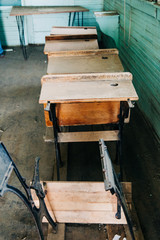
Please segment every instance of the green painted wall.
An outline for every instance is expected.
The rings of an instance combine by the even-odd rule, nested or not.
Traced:
[[[134,78],[133,82],[137,91],[139,98],[138,104],[141,110],[145,115],[151,124],[160,141],[160,6],[157,6],[150,2],[143,0],[104,0],[104,10],[116,10],[120,15],[120,56],[127,70],[128,70],[133,74]]]
[[[21,4],[21,0],[0,0],[0,6],[20,6]]]

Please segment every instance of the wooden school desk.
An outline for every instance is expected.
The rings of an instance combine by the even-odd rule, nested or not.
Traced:
[[[51,53],[48,57],[48,63],[47,74],[62,74],[81,73],[94,73],[119,72],[123,72],[124,70],[121,62],[119,58],[119,53],[117,49],[93,49],[95,50],[90,50],[68,51],[64,51]]]
[[[16,18],[19,34],[20,41],[22,48],[23,54],[25,59],[27,59],[27,55],[25,39],[24,32],[24,16],[30,15],[45,14],[67,13],[69,13],[69,17],[68,24],[69,26],[74,24],[74,22],[76,14],[78,15],[78,25],[80,25],[79,13],[81,12],[82,14],[82,21],[81,25],[83,26],[83,12],[88,12],[89,10],[83,7],[79,6],[13,6],[11,11],[10,16],[15,16]],[[71,16],[72,12],[73,14],[73,19]]]
[[[96,28],[92,27],[93,28],[85,27],[53,27],[51,32],[53,33],[49,36],[46,36],[45,41],[44,55],[45,54],[50,54],[53,52],[62,51],[81,50],[86,50],[97,49],[99,48],[98,44],[97,33]]]
[[[81,35],[79,36],[84,35],[97,35],[97,32],[96,27],[89,27],[87,26],[83,27],[77,26],[63,27],[59,27],[53,26],[51,30],[50,36],[51,35]]]
[[[129,101],[134,101],[139,100],[132,83],[132,75],[129,73],[119,73],[104,73],[82,74],[45,75],[41,81],[42,87],[39,102],[41,104],[46,104],[46,110],[48,110],[54,131],[54,137],[56,149],[57,169],[57,177],[59,180],[59,166],[61,161],[60,157],[59,144],[61,142],[82,142],[97,141],[102,138],[106,141],[121,141],[121,136],[124,120],[127,114]],[[89,125],[95,125],[97,124],[115,124],[115,130],[94,132],[66,132],[68,133],[59,132],[59,126]]]

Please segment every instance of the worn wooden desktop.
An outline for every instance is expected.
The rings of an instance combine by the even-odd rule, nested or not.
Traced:
[[[11,11],[10,16],[23,16],[28,15],[45,14],[62,13],[80,12],[85,12],[89,11],[89,10],[83,7],[79,6],[13,6]]]
[[[56,150],[57,174],[57,180],[60,179],[59,167],[61,163],[61,156],[59,143],[78,142],[90,142],[99,141],[99,139],[103,139],[105,141],[115,141],[117,146],[116,151],[116,160],[120,165],[120,171],[122,177],[122,159],[121,155],[122,133],[124,119],[128,111],[128,105],[124,106],[128,101],[134,101],[139,100],[132,83],[132,75],[128,73],[106,73],[104,74],[101,73],[97,74],[70,74],[57,76],[55,75],[47,75],[42,78],[42,85],[39,103],[46,105],[47,115],[48,119],[48,111],[51,118],[46,120],[47,124],[53,127],[55,148]],[[100,124],[107,124],[113,126],[107,130],[99,131],[67,132],[60,131],[60,126],[98,125]]]
[[[54,52],[61,51],[81,50],[82,50],[89,49],[87,50],[94,49],[98,49],[98,41],[95,39],[83,39],[85,40],[79,39],[76,39],[72,40],[47,40],[45,44],[44,53],[48,55]]]
[[[50,52],[48,56],[48,65],[47,74],[55,74],[86,73],[106,73],[112,72],[110,73],[119,72],[123,72],[124,70],[118,55],[118,50],[116,49],[106,49],[102,50],[98,49],[95,50],[91,49],[93,50],[76,51],[72,51],[64,52],[66,51],[56,52]],[[51,124],[50,120],[49,122],[49,117],[48,113],[45,113],[46,126],[50,126]],[[97,110],[97,106],[94,106],[95,111]],[[88,110],[90,108],[89,104],[88,106]],[[116,111],[113,112],[116,114]],[[106,115],[106,119],[108,119]]]
[[[124,70],[118,54],[119,53],[117,49],[96,49],[94,50],[64,51],[51,53],[48,57],[48,63],[47,74],[61,74],[80,73],[94,73],[119,72],[123,72]]]
[[[80,27],[53,27],[52,30],[54,34],[49,35],[51,36],[46,36],[45,41],[45,45],[44,52],[45,54],[49,54],[53,52],[60,51],[82,50],[84,50],[98,49],[99,48],[98,44],[96,28]]]
[[[120,101],[138,100],[138,97],[133,86],[132,81],[132,75],[129,73],[95,73],[93,74],[79,74],[47,75],[42,78],[41,83],[42,85],[40,98],[38,103],[46,105],[48,101],[56,104],[56,108],[58,123],[61,126],[86,125],[103,124],[112,123],[116,123],[119,121],[120,105]],[[45,112],[46,126],[52,126],[52,122],[49,120],[47,111]],[[111,140],[118,140],[118,131],[116,132],[114,131],[110,136]]]
[[[51,35],[81,35],[79,36],[84,35],[97,35],[97,32],[96,27],[87,27],[89,26],[81,27],[74,26],[70,27],[59,27],[53,26],[51,30]]]

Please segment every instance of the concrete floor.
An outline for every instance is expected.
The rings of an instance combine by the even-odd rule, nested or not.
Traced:
[[[45,125],[44,121],[43,108],[38,102],[40,91],[40,79],[46,73],[47,65],[47,59],[43,52],[43,46],[30,46],[28,50],[29,56],[29,60],[24,61],[20,47],[14,48],[14,52],[8,52],[4,59],[0,59],[0,83],[1,85],[0,98],[1,105],[0,110],[0,139],[5,145],[16,164],[22,175],[26,178],[28,183],[32,180],[35,156],[40,156],[40,174],[41,180],[52,180],[54,155],[54,148],[52,143],[44,143],[43,136],[45,133]],[[160,239],[160,206],[159,201],[160,197],[160,169],[159,152],[160,148],[158,144],[155,140],[142,115],[137,107],[132,111],[131,122],[125,126],[123,151],[125,172],[127,181],[132,181],[133,185],[133,198],[144,234],[145,240],[154,240]],[[27,240],[38,239],[36,229],[33,220],[25,206],[17,197],[10,193],[6,193],[4,197],[0,199],[0,240],[23,240]],[[70,144],[69,149],[69,166],[68,175],[69,180],[76,180],[77,176],[81,180],[85,180],[87,176],[92,181],[95,175],[95,180],[99,180],[101,176],[98,163],[99,157],[98,144]],[[79,235],[76,239],[71,237],[71,229],[68,227],[66,238],[77,240],[84,239]],[[83,159],[85,165],[80,165],[78,161],[73,164],[72,160],[75,155],[80,157],[76,159]],[[13,173],[9,182],[15,186],[20,186]],[[77,170],[77,175],[74,174]]]

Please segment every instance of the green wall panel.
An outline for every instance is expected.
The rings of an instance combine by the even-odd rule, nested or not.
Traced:
[[[0,6],[21,6],[21,0],[0,0]]]
[[[120,56],[123,62],[126,69],[133,73],[134,78],[133,82],[134,84],[140,99],[139,98],[138,104],[140,108],[147,118],[151,124],[160,141],[160,7],[155,6],[154,4],[143,0],[120,0],[122,1],[114,0],[104,0],[104,10],[116,10],[120,15]],[[104,36],[104,41],[108,41],[106,39]]]

